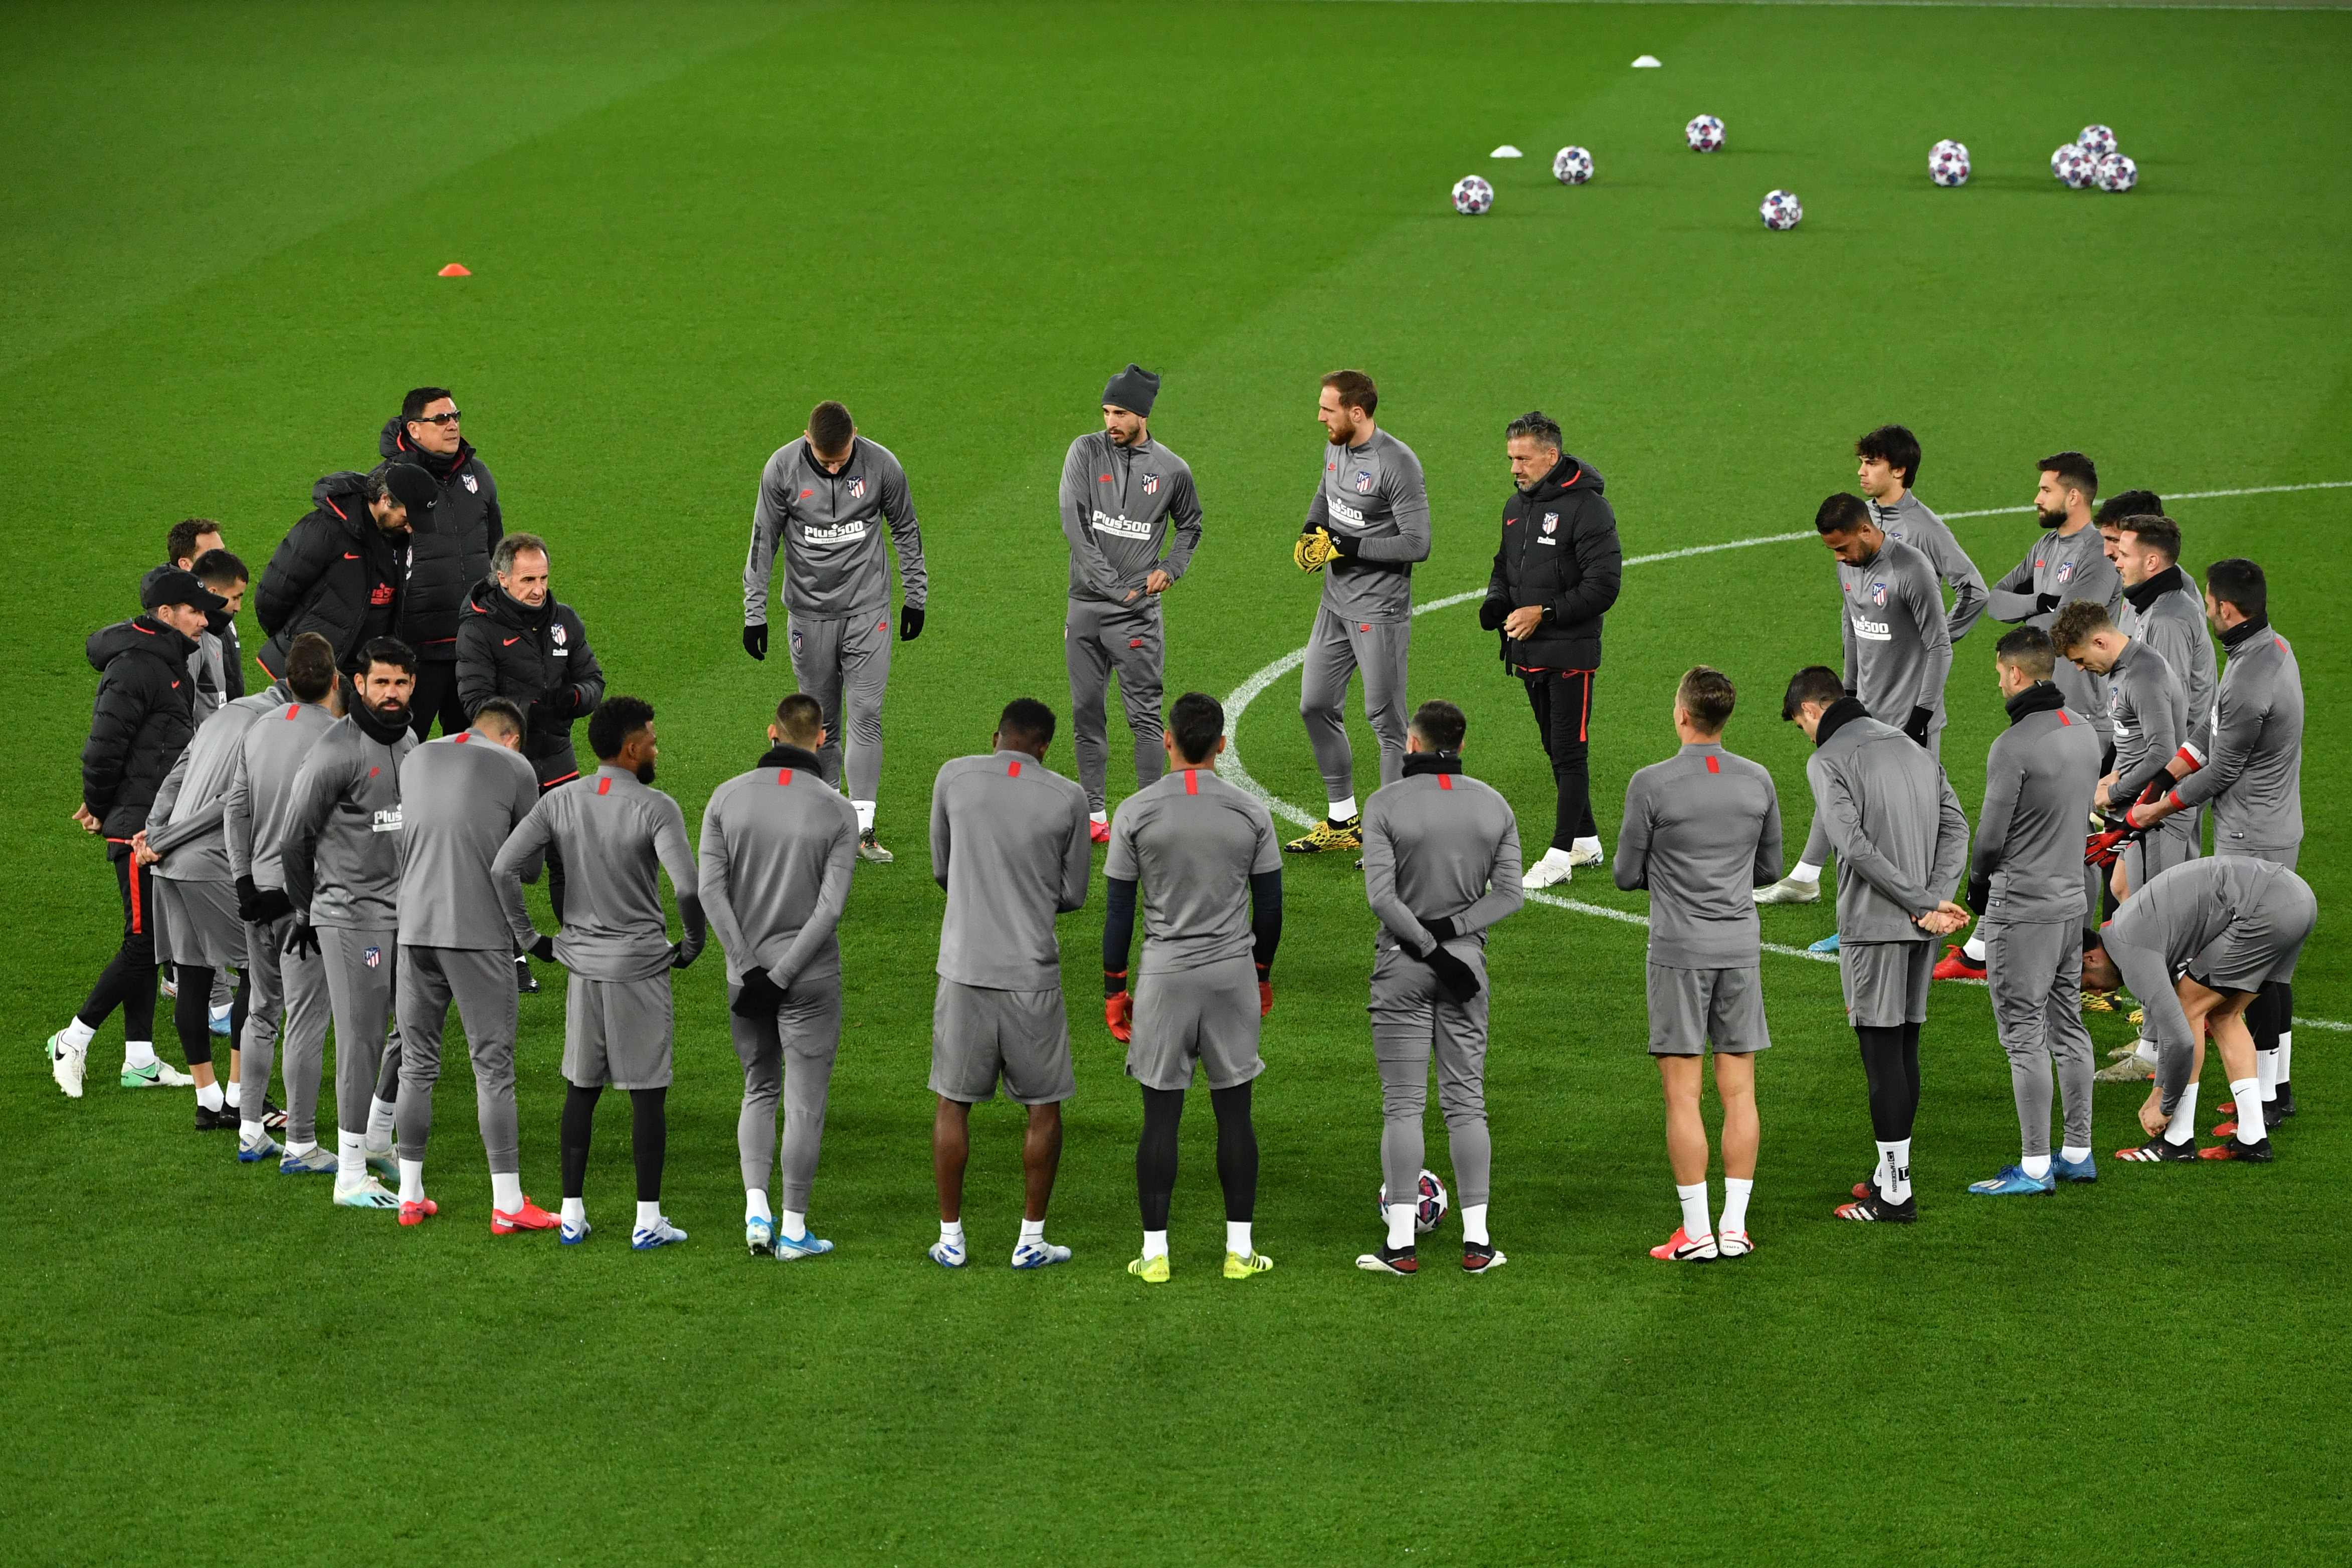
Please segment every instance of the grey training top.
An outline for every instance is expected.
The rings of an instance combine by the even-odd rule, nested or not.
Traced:
[[[247,732],[266,712],[289,704],[289,695],[280,684],[223,706],[201,724],[163,784],[152,805],[146,831],[149,847],[162,857],[153,874],[175,881],[231,881],[237,873],[231,869],[225,830],[227,802]]]
[[[1412,448],[1377,426],[1370,438],[1360,447],[1325,446],[1326,466],[1307,515],[1307,524],[1361,542],[1358,559],[1334,558],[1325,566],[1321,606],[1347,619],[1366,623],[1404,621],[1411,616],[1411,565],[1428,557],[1431,547],[1431,515],[1422,466]]]
[[[2081,922],[2087,908],[2083,839],[2099,778],[2103,747],[2087,718],[2063,707],[2025,714],[2000,735],[1988,751],[1985,795],[1971,861],[1972,874],[1992,879],[1985,919],[2011,922]]]
[[[311,749],[293,785],[282,847],[285,889],[295,910],[316,926],[369,930],[395,928],[404,819],[399,787],[399,766],[417,742],[405,726],[390,746],[371,738],[349,714],[333,723]]]
[[[1146,935],[1137,974],[1195,968],[1253,953],[1250,878],[1280,869],[1281,854],[1266,804],[1205,768],[1179,768],[1122,803],[1115,815],[1105,869],[1106,878],[1138,882]]]
[[[2149,768],[2169,762],[2187,737],[2187,699],[2179,680],[2162,656],[2145,641],[2128,639],[2109,674],[2111,729],[2116,753],[2112,768],[2123,783],[2144,777]]]
[[[1948,620],[1948,640],[1956,645],[1985,612],[1989,589],[1979,571],[1958,543],[1950,528],[1907,489],[1900,500],[1885,508],[1874,500],[1865,500],[1871,518],[1888,537],[1911,546],[1926,555],[1941,582],[1952,590],[1952,603]]]
[[[710,797],[702,820],[698,879],[702,906],[724,947],[729,980],[738,984],[753,969],[764,970],[774,984],[788,991],[800,982],[837,983],[841,971],[837,929],[848,896],[858,834],[855,808],[838,791],[827,786],[808,756],[802,766],[761,766],[722,783]]]
[[[1937,759],[1895,727],[1864,716],[1843,722],[1809,758],[1805,766],[1817,813],[1838,856],[1837,924],[1842,942],[1927,942],[1929,934],[1913,921],[1952,896],[1966,861],[1969,831],[1958,800]]]
[[[2210,726],[2214,696],[2219,681],[2219,663],[2204,615],[2201,595],[2183,572],[2184,586],[2159,596],[2144,615],[2126,599],[2115,621],[2119,631],[2159,653],[2184,688],[2187,699],[2186,735],[2203,734]]]
[[[1952,644],[1932,563],[1921,551],[1889,538],[1872,560],[1858,566],[1836,563],[1843,606],[1844,682],[1870,711],[1900,728],[1915,708],[1932,711],[1931,732],[1945,726],[1945,689],[1952,660]]]
[[[665,869],[677,893],[685,929],[684,958],[697,956],[708,936],[699,901],[696,865],[679,806],[669,795],[642,784],[628,771],[604,763],[596,771],[546,793],[500,848],[492,866],[510,934],[526,948],[538,939],[521,891],[522,874],[555,846],[565,866],[566,889],[563,926],[554,938],[554,953],[567,969],[588,979],[607,982],[646,980],[661,974],[670,966],[670,946],[658,876]]]
[[[232,879],[249,875],[260,888],[283,889],[285,878],[281,854],[293,805],[294,784],[317,741],[338,721],[325,705],[290,701],[268,711],[246,730],[225,802],[224,819],[225,847]]]
[[[1084,907],[1092,867],[1088,806],[1083,788],[1023,752],[1007,750],[946,762],[935,779],[929,816],[932,877],[947,893],[936,972],[942,979],[964,985],[1020,992],[1059,990],[1061,961],[1054,918]]]
[[[404,945],[496,952],[509,952],[513,942],[500,908],[492,868],[497,856],[518,825],[536,808],[540,796],[536,770],[523,755],[473,730],[418,744],[400,765],[403,818],[398,936]]]
[[[2067,536],[2050,530],[2025,554],[2020,564],[1990,588],[1989,613],[1997,620],[2032,626],[2047,631],[2064,604],[2082,598],[2103,605],[2114,617],[2123,604],[2120,576],[2104,553],[2104,540],[2098,529],[2086,525]],[[2112,741],[2105,679],[2062,659],[2053,677],[2070,709],[2091,719],[2104,746]],[[2034,606],[2042,595],[2056,595],[2060,603],[2047,612],[2036,612]]]
[[[1755,968],[1760,962],[1760,930],[1753,889],[1779,880],[1782,868],[1782,832],[1774,783],[1769,770],[1713,742],[1685,743],[1675,756],[1639,770],[1629,782],[1612,872],[1621,890],[1647,889],[1650,895],[1648,963],[1672,969]]]
[[[1415,771],[1377,790],[1365,804],[1362,819],[1366,894],[1381,925],[1374,942],[1376,952],[1403,945],[1417,955],[1426,955],[1435,943],[1424,921],[1444,918],[1454,924],[1457,942],[1483,950],[1486,929],[1519,910],[1524,901],[1521,851],[1515,816],[1505,798],[1489,785],[1460,772]]]
[[[770,579],[780,548],[783,561],[782,597],[791,615],[840,620],[887,612],[892,594],[882,530],[885,524],[897,547],[906,605],[921,607],[929,595],[919,528],[905,472],[892,452],[861,436],[854,438],[851,455],[838,474],[828,473],[815,460],[803,436],[772,455],[761,481],[743,583],[745,624],[766,625]]]
[[[1154,568],[1181,580],[1201,539],[1202,513],[1189,465],[1163,445],[1149,440],[1133,449],[1117,444],[1102,430],[1076,437],[1068,450],[1060,483],[1059,504],[1063,531],[1070,550],[1069,596],[1137,609],[1157,602],[1142,591]],[[1163,560],[1160,554],[1172,528],[1175,537]]]
[[[2303,839],[2300,784],[2305,706],[2298,665],[2292,646],[2266,626],[2232,647],[2220,683],[2209,734],[2190,737],[2183,747],[2200,766],[2176,785],[2171,797],[2185,808],[2210,801],[2215,823],[2216,855],[2297,849]]]

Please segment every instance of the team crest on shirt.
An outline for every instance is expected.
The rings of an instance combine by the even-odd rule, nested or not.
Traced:
[[[851,500],[862,500],[866,492],[866,482],[862,477],[852,479],[847,491]]]
[[[554,622],[551,627],[551,638],[558,648],[562,649],[567,642],[567,632],[565,626],[560,622]]]
[[[368,946],[362,952],[362,961],[369,969],[380,967],[382,953],[380,947]]]
[[[1870,598],[1874,607],[1885,608],[1888,598],[1886,587],[1883,582],[1873,582],[1870,590]]]
[[[2075,565],[2074,562],[2068,561],[2061,563],[2057,570],[2056,580],[2061,585],[2071,582],[2074,574]]]
[[[1557,530],[1559,519],[1557,513],[1546,513],[1542,521],[1542,531],[1548,535],[1555,533]]]
[[[1144,478],[1142,486],[1143,493],[1147,496],[1156,495],[1160,482],[1158,475],[1148,473]]]
[[[1354,489],[1359,495],[1370,494],[1373,487],[1373,478],[1368,470],[1360,470],[1354,479]]]
[[[478,486],[476,477],[469,472],[462,476],[462,481],[469,493],[478,493]]]

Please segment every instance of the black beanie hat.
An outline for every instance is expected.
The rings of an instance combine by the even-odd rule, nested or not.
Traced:
[[[1107,384],[1102,398],[1104,404],[1125,409],[1140,416],[1149,416],[1160,384],[1160,377],[1132,363],[1124,371],[1113,376]]]
[[[423,468],[408,463],[385,464],[384,481],[387,492],[406,509],[412,527],[422,530],[440,497],[439,486]]]

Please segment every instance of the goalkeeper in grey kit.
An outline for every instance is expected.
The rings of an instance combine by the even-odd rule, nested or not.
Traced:
[[[1078,777],[1088,802],[1093,843],[1108,843],[1107,690],[1116,672],[1133,742],[1138,789],[1149,788],[1165,773],[1160,710],[1164,639],[1159,596],[1183,576],[1202,536],[1202,510],[1189,465],[1151,437],[1148,424],[1160,379],[1132,363],[1108,383],[1102,396],[1103,430],[1080,436],[1068,448],[1059,490],[1060,521],[1070,549],[1069,600],[1065,632]]]

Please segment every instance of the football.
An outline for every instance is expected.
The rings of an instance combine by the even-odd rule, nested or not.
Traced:
[[[1724,123],[1712,114],[1701,114],[1689,121],[1685,128],[1685,140],[1692,151],[1709,153],[1721,149],[1726,136]]]
[[[1457,182],[1452,189],[1452,202],[1455,210],[1465,216],[1478,216],[1486,213],[1493,205],[1495,192],[1487,181],[1476,175],[1469,175]]]
[[[1589,182],[1594,174],[1594,163],[1591,155],[1587,149],[1572,145],[1562,148],[1556,153],[1551,169],[1559,182],[1567,184],[1580,184]]]
[[[2117,194],[2128,191],[2136,185],[2137,177],[2136,162],[2128,156],[2118,153],[2111,153],[2099,160],[2095,167],[2095,182],[2102,191]]]
[[[1433,1172],[1424,1169],[1420,1172],[1417,1183],[1418,1194],[1415,1218],[1415,1232],[1425,1233],[1434,1230],[1447,1213],[1449,1203],[1446,1189]],[[1379,1194],[1379,1205],[1384,1217],[1389,1202],[1384,1184]]]
[[[1966,145],[1953,140],[1946,139],[1937,142],[1931,150],[1928,167],[1933,184],[1944,187],[1957,187],[1967,184],[1970,172],[1969,155]]]
[[[2079,189],[2087,187],[2094,182],[2096,164],[2090,153],[2079,143],[2068,143],[2056,148],[2052,156],[2051,166],[2053,176],[2071,188]]]
[[[2116,152],[2119,146],[2116,135],[2108,126],[2093,124],[2084,127],[2078,134],[2077,143],[2095,160]]]
[[[1776,231],[1792,229],[1802,218],[1802,206],[1794,192],[1775,189],[1765,197],[1759,206],[1759,215],[1766,227]]]

